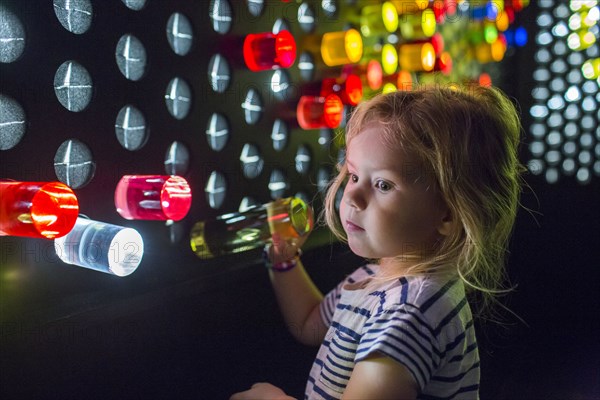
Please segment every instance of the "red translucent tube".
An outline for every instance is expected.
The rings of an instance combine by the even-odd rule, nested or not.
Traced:
[[[0,181],[0,235],[21,236],[54,239],[65,235],[71,231],[77,219],[79,211],[78,199],[70,187],[60,182],[32,182]]]
[[[124,175],[117,185],[114,198],[117,211],[124,219],[155,220],[172,220],[177,221],[183,219],[187,214],[191,206],[192,196],[190,186],[184,178],[177,176],[147,175]]]
[[[436,58],[433,71],[441,71],[443,74],[448,75],[451,73],[453,65],[451,55],[447,52],[442,52],[440,56]]]
[[[281,68],[288,68],[292,66],[295,61],[296,55],[296,44],[294,39],[290,32],[285,29],[276,34],[268,32],[255,34],[248,34],[244,40],[243,51],[244,60],[248,68],[253,71],[257,71]]]
[[[343,112],[343,103],[339,96],[335,94],[330,94],[327,96],[302,96],[299,101],[297,108],[297,120],[300,127],[307,130],[311,129],[326,128],[335,128],[339,126],[342,120]]]
[[[330,94],[334,94],[338,95],[344,104],[355,106],[360,102],[363,96],[363,89],[362,82],[359,76],[354,74],[349,74],[346,79],[332,78],[327,78],[322,81],[321,92],[321,96],[325,97]]]

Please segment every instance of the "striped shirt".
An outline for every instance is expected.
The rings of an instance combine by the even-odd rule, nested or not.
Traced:
[[[358,269],[326,295],[320,306],[321,317],[329,329],[312,366],[305,393],[305,399],[340,399],[356,363],[376,352],[388,356],[405,366],[415,378],[419,389],[418,399],[479,399],[479,356],[471,311],[466,299],[462,280],[453,278],[429,276],[408,277],[383,283],[379,286],[361,289],[359,283],[368,279],[377,272],[378,265],[367,265]]]

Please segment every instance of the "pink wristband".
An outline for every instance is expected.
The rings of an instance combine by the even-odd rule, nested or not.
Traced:
[[[293,258],[275,263],[272,263],[269,257],[269,249],[270,245],[266,245],[263,253],[263,257],[266,267],[275,271],[282,272],[288,271],[292,269],[297,266],[299,259],[301,255],[301,251],[299,248]]]

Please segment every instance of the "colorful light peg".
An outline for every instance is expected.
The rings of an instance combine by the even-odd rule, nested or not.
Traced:
[[[427,8],[429,4],[429,0],[391,0],[390,2],[395,6],[396,10],[399,15],[404,15],[415,14]]]
[[[362,58],[363,50],[363,44],[361,35],[356,29],[350,29],[345,31],[331,32],[323,34],[320,47],[322,59],[327,66],[336,66],[346,64],[357,63]]]
[[[389,93],[396,92],[398,89],[395,84],[391,82],[388,82],[384,84],[382,88],[382,93],[385,94]]]
[[[73,227],[78,216],[79,210],[78,200],[71,188],[61,182],[34,182],[0,181],[0,235],[21,236],[52,239],[66,235]]]
[[[322,81],[320,97],[325,97],[331,94],[336,94],[344,104],[355,106],[360,102],[363,96],[363,88],[361,78],[354,74],[350,74],[345,79],[335,78],[327,78]]]
[[[445,47],[445,42],[443,36],[440,32],[437,32],[429,38],[425,39],[421,39],[412,41],[411,43],[423,43],[427,42],[431,43],[434,48],[434,49],[436,56],[441,54],[444,51]]]
[[[487,87],[491,87],[492,85],[492,80],[491,76],[487,73],[484,72],[483,74],[482,72],[478,78],[478,83],[480,86]]]
[[[296,42],[290,32],[285,29],[276,34],[269,32],[254,34],[248,34],[244,40],[243,51],[243,57],[248,68],[253,71],[257,71],[291,67],[294,63],[296,58]]]
[[[377,4],[365,6],[361,9],[360,20],[361,31],[364,36],[383,35],[381,34],[394,33],[398,28],[398,14],[395,6],[389,2],[385,2],[382,4]]]
[[[342,120],[344,107],[341,98],[335,94],[331,94],[325,97],[321,96],[302,96],[299,101],[297,107],[297,120],[300,127],[307,130],[311,129],[326,128],[335,128],[339,126]]]
[[[471,15],[474,20],[478,21],[482,21],[486,19],[490,21],[495,21],[500,11],[504,10],[504,4],[499,0],[473,0],[470,2],[471,10]]]
[[[504,57],[507,48],[506,41],[503,34],[499,34],[499,35],[496,41],[490,44],[485,42],[475,46],[475,58],[481,63],[497,62],[501,61]]]
[[[489,23],[484,23],[483,30],[483,35],[485,42],[489,43],[490,44],[494,43],[498,38],[499,33],[497,28],[496,25]]]
[[[404,44],[399,47],[399,63],[400,69],[410,71],[426,71],[428,72],[433,70],[435,63],[435,51],[431,43],[426,42],[424,43],[412,43]]]
[[[382,84],[383,70],[381,64],[376,60],[372,60],[368,62],[367,67],[366,79],[368,87],[373,90],[378,90]]]
[[[413,90],[414,85],[417,81],[411,72],[403,70],[398,72],[396,79],[396,86],[398,90],[409,91]]]
[[[510,7],[514,9],[516,11],[520,11],[524,8],[528,6],[530,4],[530,0],[507,0],[506,8],[507,7],[511,6]],[[571,4],[582,4],[585,2],[572,1]]]
[[[185,179],[179,176],[145,175],[124,175],[117,185],[115,192],[115,206],[119,214],[126,219],[155,220],[172,220],[177,221],[183,219],[187,214],[191,206],[192,196],[190,187]]]
[[[143,256],[144,249],[143,240],[140,234],[133,229],[91,220],[79,217],[71,231],[66,235],[54,241],[56,254],[63,262],[122,277],[129,275],[135,271],[139,265]]]
[[[365,64],[356,65],[350,64],[343,67],[342,76],[357,75],[362,79],[363,87],[367,87],[373,90],[377,90],[382,86],[383,70],[381,64],[378,60],[371,59]]]
[[[397,51],[395,46],[389,43],[383,44],[381,55],[381,63],[383,70],[385,74],[389,75],[393,74],[397,70],[398,64],[398,56]]]
[[[296,197],[289,197],[251,208],[243,212],[226,214],[211,220],[197,222],[192,228],[190,235],[190,245],[195,254],[200,258],[207,259],[225,255],[238,253],[261,247],[270,241],[273,233],[279,233],[284,240],[293,240],[306,235],[313,229],[313,209],[301,199]]]
[[[426,9],[417,14],[406,15],[401,20],[400,27],[400,31],[402,38],[409,40],[430,37],[435,33],[437,26],[436,18],[435,15],[431,9]]]
[[[587,79],[598,79],[600,76],[600,58],[586,60],[583,64],[581,68],[583,76]]]
[[[528,38],[527,30],[523,27],[518,27],[514,29],[509,29],[504,32],[508,47],[521,47],[527,44]]]
[[[384,85],[392,84],[395,89],[393,90],[407,91],[411,91],[415,82],[415,77],[414,79],[413,74],[407,71],[401,70],[399,72],[389,76],[384,77],[383,82]],[[389,85],[386,91],[390,89]]]
[[[596,38],[594,34],[589,30],[582,30],[577,32],[572,32],[567,38],[567,43],[569,48],[574,51],[579,51],[584,50],[592,46],[596,42]]]
[[[509,13],[505,11],[499,13],[497,19],[496,17],[495,23],[497,28],[499,32],[504,32],[509,28],[510,24]]]
[[[448,8],[448,0],[433,0],[432,5],[431,3],[431,8],[434,13],[436,20],[437,24],[442,24],[445,20]]]
[[[438,58],[437,56],[435,63],[433,71],[438,71],[445,75],[449,75],[451,73],[453,65],[452,60],[451,54],[447,52],[443,52]]]

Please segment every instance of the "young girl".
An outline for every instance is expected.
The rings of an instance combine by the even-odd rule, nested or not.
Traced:
[[[298,257],[301,243],[287,243],[275,235],[268,254],[272,266],[270,275],[278,301],[291,332],[301,342],[321,346],[311,370],[305,393],[305,399],[432,399],[443,398],[478,399],[480,373],[478,349],[471,310],[465,294],[477,294],[478,306],[486,306],[502,288],[505,251],[517,211],[522,167],[516,157],[521,127],[515,106],[498,89],[478,87],[429,88],[379,95],[357,106],[348,124],[346,134],[346,159],[327,193],[325,217],[330,229],[348,243],[353,253],[373,261],[352,274],[324,297],[310,280]],[[258,383],[246,392],[235,394],[231,399],[290,399],[282,390],[265,383]],[[345,184],[343,196],[336,213],[336,193]]]

